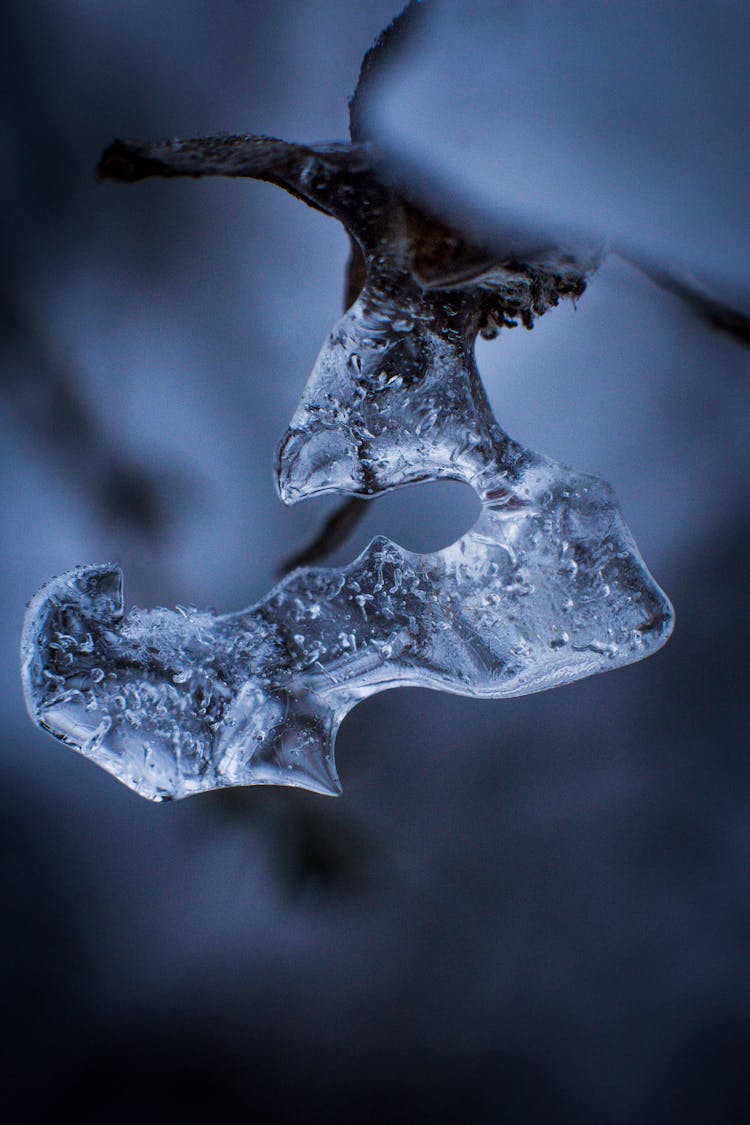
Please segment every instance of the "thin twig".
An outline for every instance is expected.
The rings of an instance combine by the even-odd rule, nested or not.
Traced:
[[[299,567],[313,565],[319,562],[347,541],[364,516],[369,501],[355,496],[348,499],[331,514],[314,540],[298,552],[284,560],[278,570],[278,574],[285,574]]]
[[[675,296],[686,304],[708,325],[731,336],[745,345],[750,345],[750,316],[716,298],[702,285],[685,274],[676,272],[635,257],[621,250],[616,250],[617,255],[635,267],[659,287]]]

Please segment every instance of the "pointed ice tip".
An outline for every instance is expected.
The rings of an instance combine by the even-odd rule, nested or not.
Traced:
[[[283,502],[289,505],[310,497],[334,493],[363,494],[363,473],[356,444],[346,430],[336,431],[310,420],[305,430],[289,427],[277,450],[274,473],[278,492]]]
[[[337,722],[334,712],[320,701],[300,700],[291,696],[285,701],[286,717],[257,748],[249,760],[245,760],[238,770],[224,770],[232,785],[272,784],[303,788],[326,796],[339,796],[342,792],[334,757],[334,747]]]
[[[305,789],[322,795],[336,797],[341,795],[343,790],[337,771],[332,750],[322,746],[305,745],[303,736],[300,750],[286,753],[278,758],[276,766],[277,772],[275,782]]]
[[[291,783],[323,796],[338,797],[342,795],[343,788],[334,765],[330,767],[316,768],[311,770],[303,769],[299,771],[299,780]]]

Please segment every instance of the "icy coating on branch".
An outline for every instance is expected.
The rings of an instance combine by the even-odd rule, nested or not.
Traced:
[[[228,615],[159,609],[124,612],[121,573],[113,566],[84,566],[47,584],[29,606],[22,645],[23,677],[29,712],[40,726],[89,757],[143,796],[160,801],[218,787],[264,783],[294,785],[329,794],[341,792],[333,756],[336,732],[344,716],[360,699],[394,686],[423,686],[479,697],[503,698],[538,691],[638,660],[662,646],[672,629],[672,609],[637,553],[609,486],[523,448],[501,431],[488,406],[473,356],[477,332],[490,335],[519,320],[528,326],[562,297],[578,297],[595,259],[549,247],[521,262],[481,245],[415,206],[379,176],[375,154],[367,145],[296,146],[267,138],[223,137],[148,145],[118,142],[104,155],[101,174],[131,181],[146,176],[222,174],[270,180],[345,223],[356,249],[353,275],[364,281],[361,290],[324,345],[278,453],[277,478],[285,502],[332,491],[370,497],[417,480],[456,479],[474,487],[483,508],[470,532],[443,551],[419,556],[380,536],[347,568],[300,568],[245,612]]]

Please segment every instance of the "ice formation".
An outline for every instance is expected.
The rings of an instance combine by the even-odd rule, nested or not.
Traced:
[[[132,180],[147,175],[243,175],[273,181],[344,223],[352,237],[363,288],[325,342],[278,454],[277,475],[281,497],[288,503],[325,491],[370,496],[411,482],[447,478],[469,483],[481,499],[481,514],[470,531],[450,547],[432,554],[415,554],[380,536],[346,568],[300,568],[245,612],[228,615],[160,609],[124,612],[121,573],[115,566],[83,566],[47,584],[28,606],[22,648],[23,677],[28,710],[37,724],[105,768],[141,795],[158,801],[230,785],[290,784],[333,795],[340,790],[334,759],[335,731],[357,701],[391,687],[412,685],[495,699],[538,691],[638,660],[662,646],[672,627],[672,606],[644,567],[609,486],[521,447],[500,430],[486,400],[474,359],[474,339],[520,319],[528,324],[561,298],[578,296],[592,262],[551,248],[522,263],[472,241],[410,202],[379,175],[376,154],[365,144],[304,147],[260,137],[224,137],[151,145],[117,142],[104,156],[102,174]]]

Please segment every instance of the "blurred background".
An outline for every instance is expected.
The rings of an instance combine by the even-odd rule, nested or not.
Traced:
[[[372,697],[345,719],[336,748],[344,795],[335,801],[292,790],[244,789],[153,807],[35,728],[24,713],[17,651],[25,603],[46,579],[85,561],[122,564],[127,604],[241,608],[270,589],[282,561],[313,537],[337,501],[319,500],[286,510],[272,487],[271,458],[341,303],[348,240],[337,225],[269,185],[240,181],[150,181],[130,186],[95,182],[97,156],[115,136],[152,138],[252,131],[307,142],[347,138],[347,106],[365,49],[400,8],[398,0],[251,3],[30,0],[7,13],[1,43],[4,249],[0,285],[2,520],[2,788],[4,1086],[16,1119],[236,1121],[713,1122],[745,1121],[750,1043],[750,758],[747,745],[748,351],[619,257],[609,256],[579,303],[478,347],[478,361],[500,424],[519,441],[612,483],[647,564],[677,607],[676,633],[661,654],[632,667],[537,696],[492,704],[410,689]],[[385,88],[376,118],[385,143],[401,151],[423,121],[418,158],[424,168],[454,87],[465,115],[434,160],[465,149],[467,198],[503,161],[491,142],[502,105],[467,99],[468,69],[450,71],[451,17],[444,15],[429,67],[413,43],[407,106]],[[459,484],[427,485],[379,499],[333,563],[350,561],[377,531],[414,550],[433,550],[452,542],[475,521],[476,499]],[[713,281],[747,310],[747,259],[710,261]],[[473,23],[453,14],[456,29],[500,37],[512,4],[483,5]],[[733,134],[747,146],[747,105],[738,105]],[[581,18],[570,41],[596,52]],[[538,161],[544,138],[527,133],[526,146]],[[493,75],[486,53],[476,74]]]

